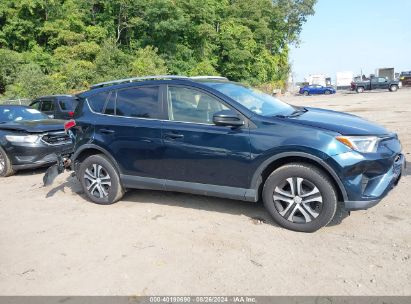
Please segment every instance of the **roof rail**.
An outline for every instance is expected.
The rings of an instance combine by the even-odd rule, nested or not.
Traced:
[[[191,77],[190,78],[190,79],[197,80],[206,79],[208,79],[213,80],[211,79],[218,80],[227,80],[228,82],[228,78],[220,76],[193,76]]]
[[[104,82],[92,85],[90,89],[94,89],[106,86],[124,83],[129,83],[133,82],[140,81],[155,79],[189,79],[189,78],[185,76],[171,75],[154,75],[152,76],[136,77],[117,80]]]
[[[218,80],[229,80],[225,77],[219,76],[195,76],[191,77],[175,75],[154,75],[152,76],[136,77],[116,80],[104,82],[92,85],[91,89],[101,88],[102,87],[107,86],[124,83],[129,83],[139,81],[165,79],[163,80],[172,79],[178,79],[193,80],[208,79],[213,80],[211,79]]]

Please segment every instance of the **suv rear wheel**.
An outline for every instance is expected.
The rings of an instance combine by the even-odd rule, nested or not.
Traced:
[[[281,167],[275,170],[267,179],[264,185],[263,192],[263,199],[265,207],[277,223],[283,227],[291,230],[303,232],[313,232],[328,224],[334,217],[337,207],[337,195],[333,185],[326,174],[314,166],[302,163],[292,163]]]
[[[124,190],[120,182],[119,174],[111,162],[102,154],[98,154],[87,157],[80,165],[77,174],[77,176],[87,197],[94,203],[106,205],[115,203],[122,198],[124,194]]]

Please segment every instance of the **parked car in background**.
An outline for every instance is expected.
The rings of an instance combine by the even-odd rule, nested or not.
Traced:
[[[300,87],[299,93],[306,96],[311,95],[320,94],[324,94],[329,95],[327,94],[332,94],[336,93],[336,90],[332,87],[328,86],[316,85],[308,85],[301,88]]]
[[[368,80],[360,81],[353,81],[351,84],[351,89],[352,91],[356,91],[357,93],[361,93],[367,90],[388,90],[392,92],[396,92],[399,88],[399,81],[395,80],[388,80],[387,78],[381,77],[373,77]]]
[[[411,71],[407,71],[409,72],[402,72],[400,75],[400,81],[403,87],[410,87],[411,85]]]
[[[405,161],[397,135],[380,126],[353,115],[315,108],[292,106],[252,88],[222,78],[208,77],[153,76],[149,77],[120,80],[96,85],[90,90],[78,95],[79,103],[73,120],[66,122],[65,128],[75,142],[74,153],[69,159],[88,199],[97,204],[111,204],[121,199],[126,189],[151,189],[192,193],[255,202],[262,198],[267,210],[279,225],[297,231],[312,232],[328,224],[335,214],[340,201],[348,211],[370,208],[379,202],[399,180]]]
[[[14,105],[0,105],[0,176],[3,177],[9,176],[18,170],[23,169],[34,168],[49,165],[55,163],[57,159],[57,154],[72,151],[72,142],[68,135],[64,132],[64,121],[51,119],[46,115],[35,109],[26,106]]]
[[[30,106],[46,114],[49,118],[56,119],[62,119],[67,120],[73,117],[74,111],[77,104],[77,101],[75,97],[71,95],[54,95],[52,96],[46,96],[35,99],[34,101],[30,103]]]

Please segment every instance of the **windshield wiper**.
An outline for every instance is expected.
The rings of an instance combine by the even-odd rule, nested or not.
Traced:
[[[287,115],[277,115],[274,117],[284,118],[288,118],[297,117],[307,112],[309,110],[303,107],[299,107],[295,109],[291,114]]]

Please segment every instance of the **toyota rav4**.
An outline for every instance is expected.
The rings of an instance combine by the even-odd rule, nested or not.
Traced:
[[[66,129],[74,139],[75,149],[71,159],[71,164],[88,198],[97,204],[111,204],[121,199],[127,189],[150,189],[191,193],[254,202],[262,200],[267,210],[279,225],[297,231],[312,232],[328,224],[333,218],[339,205],[348,210],[364,210],[377,204],[399,180],[405,161],[397,135],[380,126],[354,115],[316,108],[292,106],[247,86],[219,77],[154,76],[121,80],[94,85],[89,91],[77,95],[78,103],[73,120],[66,123]]]

